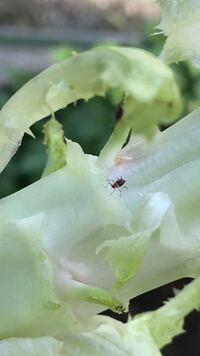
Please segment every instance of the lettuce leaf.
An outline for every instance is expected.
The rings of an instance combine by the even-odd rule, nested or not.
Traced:
[[[145,355],[152,356],[161,355],[160,349],[172,341],[173,337],[183,333],[183,325],[185,316],[194,309],[199,308],[200,304],[199,295],[200,297],[200,279],[198,278],[187,286],[177,295],[155,311],[137,315],[132,321],[130,317],[127,323],[123,324],[110,318],[103,316],[93,317],[93,327],[90,320],[90,329],[76,334],[71,333],[65,336],[63,349],[66,355],[72,355],[76,356],[81,355],[87,356],[92,355],[98,356],[117,355],[121,356],[125,355],[136,356],[141,356]]]
[[[161,22],[158,27],[162,30],[167,37],[163,50],[161,54],[161,58],[167,63],[177,62],[179,61],[190,60],[196,67],[200,68],[200,47],[199,43],[200,29],[200,4],[198,0],[159,0],[161,8]]]
[[[178,335],[183,332],[183,324],[185,316],[194,309],[199,308],[200,304],[199,298],[200,286],[200,277],[185,287],[177,295],[162,306],[158,310],[137,315],[134,319],[129,318],[128,322],[125,324],[106,316],[96,316],[83,323],[76,332],[71,331],[59,336],[57,339],[50,337],[26,338],[10,338],[0,341],[0,354],[3,356],[16,356],[31,355],[38,356],[42,355],[57,356],[79,356],[80,354],[84,356],[124,356],[128,355],[133,356],[141,356],[145,355],[152,356],[161,356],[160,350],[171,341],[173,337]]]
[[[119,355],[141,356],[146,355],[151,356],[157,356],[161,355],[160,350],[166,345],[171,342],[173,338],[183,332],[183,325],[185,316],[194,309],[199,308],[200,304],[199,296],[200,288],[200,279],[198,278],[192,282],[164,305],[155,311],[143,313],[138,315],[131,320],[131,317],[125,325],[108,317],[102,316],[97,316],[90,320],[87,327],[83,330],[77,333],[70,333],[63,337],[64,344],[63,347],[64,355],[72,355],[77,356],[81,355],[88,356],[93,355],[98,356]]]
[[[85,155],[79,145],[68,140],[66,155],[67,165],[26,188],[0,201],[0,212],[1,216],[0,231],[11,221],[21,221],[32,218],[41,212],[43,217],[40,227],[39,242],[54,267],[53,277],[56,294],[61,305],[69,308],[72,316],[65,328],[71,328],[74,324],[73,319],[87,318],[108,307],[120,311],[130,298],[149,290],[182,277],[199,277],[200,267],[199,261],[200,197],[198,192],[200,165],[199,156],[199,109],[167,130],[157,135],[156,139],[143,148],[138,146],[135,154],[134,139],[120,152],[120,158],[108,174],[108,179],[123,174],[128,189],[110,194],[111,187],[106,186],[105,172],[98,165],[98,158],[90,155]],[[60,329],[54,319],[48,322],[47,330],[55,324],[55,328],[52,335],[56,335]],[[37,225],[30,225],[31,233],[37,235]],[[12,283],[8,275],[7,284]],[[14,299],[11,293],[10,302]]]
[[[0,284],[2,286],[0,297],[1,302],[0,307],[1,318],[0,333],[0,337],[3,338],[14,336],[36,336],[59,332],[67,327],[73,327],[74,318],[71,309],[60,301],[57,295],[54,279],[54,271],[55,267],[40,242],[42,231],[42,226],[44,217],[42,213],[37,215],[18,220],[8,222],[1,227],[0,236]]]
[[[176,118],[180,110],[180,96],[172,72],[158,59],[152,55],[140,49],[111,47],[112,48],[97,48],[71,57],[64,61],[52,66],[31,80],[23,87],[5,104],[0,113],[0,147],[1,151],[0,166],[0,172],[16,151],[21,142],[24,133],[31,133],[29,127],[39,120],[80,99],[88,100],[95,96],[105,96],[107,92],[119,90],[126,99],[124,105],[124,115],[114,130],[110,139],[101,154],[101,160],[105,163],[108,153],[111,161],[124,143],[131,127],[147,136],[152,136],[157,122],[170,122]]]
[[[13,338],[7,339],[0,341],[0,354],[3,356],[28,356],[26,355],[35,356],[42,356],[46,355],[51,356],[62,356],[61,352],[62,346],[63,343],[51,337],[39,337],[34,339],[28,338]]]
[[[61,124],[59,124],[54,115],[53,115],[51,119],[44,126],[44,144],[47,145],[48,158],[46,164],[45,168],[43,172],[42,176],[45,176],[65,166],[66,162],[66,145],[64,141],[64,132],[62,128]]]

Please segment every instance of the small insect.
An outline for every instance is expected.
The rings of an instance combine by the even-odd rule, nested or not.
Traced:
[[[106,186],[109,185],[113,188],[113,192],[112,193],[116,190],[114,189],[119,189],[120,195],[121,197],[121,190],[118,188],[122,188],[120,187],[124,186],[122,187],[127,189],[126,185],[125,187],[124,185],[126,181],[127,180],[125,180],[121,177],[119,178],[118,178],[115,180],[108,180],[108,184],[105,186],[108,187]]]
[[[126,181],[121,177],[122,178],[117,178],[117,180],[112,182],[110,182],[111,187],[114,189],[119,188],[124,185]]]

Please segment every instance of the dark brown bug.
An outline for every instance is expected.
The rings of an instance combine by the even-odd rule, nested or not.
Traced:
[[[121,190],[118,188],[121,188],[123,185],[123,188],[129,189],[125,186],[124,185],[126,181],[127,180],[125,180],[121,177],[119,178],[118,178],[115,180],[108,180],[108,184],[105,186],[108,187],[106,186],[109,185],[113,188],[113,192],[112,193],[116,190],[114,189],[119,189],[120,195],[121,197]]]
[[[126,181],[121,177],[122,178],[117,178],[117,180],[112,182],[110,182],[111,187],[114,189],[119,188],[124,185]]]

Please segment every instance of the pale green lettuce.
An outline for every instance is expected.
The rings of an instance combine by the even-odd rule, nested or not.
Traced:
[[[77,333],[67,334],[64,340],[63,352],[65,351],[64,355],[102,356],[107,355],[116,356],[142,356],[146,355],[151,356],[157,356],[161,355],[159,350],[172,341],[173,337],[178,335],[183,332],[184,317],[194,309],[199,308],[200,304],[199,293],[200,295],[200,279],[198,278],[187,286],[174,297],[156,311],[140,314],[131,320],[131,317],[125,325],[121,323],[105,316],[94,317],[90,322],[90,329]]]
[[[158,27],[158,28],[162,30],[167,37],[161,56],[167,63],[178,62],[178,61],[189,60],[196,66],[200,69],[200,45],[199,41],[200,33],[200,4],[199,0],[158,0],[161,7],[161,22]]]
[[[64,356],[63,352],[62,354],[63,343],[59,341],[52,337],[39,337],[37,338],[13,338],[7,339],[0,341],[0,352],[1,356],[28,356],[26,355],[35,356]]]
[[[176,118],[181,109],[180,96],[171,70],[159,60],[142,50],[112,47],[107,49],[99,48],[77,55],[51,67],[30,81],[12,97],[0,112],[0,168],[3,169],[20,144],[24,133],[31,133],[29,128],[33,123],[79,99],[87,100],[96,95],[104,96],[108,93],[119,95],[119,103],[123,102],[123,116],[116,126],[109,140],[98,157],[84,154],[80,146],[69,140],[63,141],[62,131],[55,119],[51,120],[45,130],[49,156],[43,178],[30,186],[0,201],[0,286],[4,286],[0,294],[0,313],[1,317],[0,336],[0,353],[7,356],[28,354],[39,355],[96,355],[160,355],[159,349],[182,331],[183,318],[193,308],[199,305],[199,278],[167,305],[155,312],[142,315],[124,325],[105,317],[89,318],[107,307],[120,312],[127,307],[129,299],[146,291],[179,278],[199,276],[200,268],[199,256],[200,248],[200,197],[199,186],[200,158],[199,130],[200,110],[196,111],[161,134],[157,128],[157,123],[169,123]],[[171,41],[175,30],[174,19],[168,21],[165,15],[167,10],[180,15],[176,21],[182,28],[180,35],[185,31],[183,18],[187,13],[192,23],[194,14],[184,1],[160,1],[163,13],[161,26],[169,38],[162,55],[167,62],[191,58],[196,65],[198,52],[191,56],[186,36],[178,37],[174,47]],[[127,188],[113,190],[110,183],[122,177]],[[132,133],[128,145],[122,149],[131,128]],[[187,49],[186,54],[179,49]],[[195,17],[198,22],[198,10]]]
[[[54,271],[51,282],[58,299],[58,310],[49,310],[44,317],[49,318],[45,331],[46,334],[57,335],[61,330],[56,321],[60,304],[61,311],[68,304],[68,313],[65,328],[76,328],[76,319],[88,317],[101,309],[92,304],[103,304],[116,310],[122,309],[121,299],[126,307],[128,299],[145,291],[181,277],[198,275],[200,266],[199,261],[199,251],[200,245],[198,237],[199,225],[198,166],[198,123],[199,111],[179,122],[173,127],[159,134],[153,142],[147,144],[148,154],[142,140],[137,146],[137,154],[134,158],[134,143],[130,142],[121,152],[110,176],[122,174],[127,180],[127,189],[110,195],[111,187],[106,187],[105,171],[98,167],[98,158],[84,154],[79,145],[68,140],[66,155],[67,165],[23,190],[1,200],[1,230],[11,222],[19,223],[23,222],[31,232],[32,236],[38,236],[37,241]],[[17,330],[22,337],[24,331],[20,332],[18,326],[12,324],[7,332],[8,336],[16,335]],[[26,332],[30,335],[34,332],[26,320],[22,320]],[[13,293],[8,293],[7,304],[13,304]],[[44,333],[42,322],[37,328],[37,334]],[[16,312],[24,307],[20,300],[18,306],[14,304]],[[31,318],[35,318],[35,312],[33,308]],[[9,281],[10,270],[5,278]],[[194,145],[188,149],[190,140]],[[9,262],[9,250],[6,256]],[[18,271],[16,265],[12,271]],[[185,141],[185,131],[188,135]]]
[[[31,80],[22,88],[5,104],[0,113],[0,134],[1,150],[0,171],[3,169],[18,147],[25,132],[30,133],[29,127],[37,121],[79,99],[88,100],[95,95],[105,96],[108,91],[120,90],[122,99],[125,95],[124,112],[123,118],[117,125],[108,143],[101,154],[102,160],[106,160],[107,155],[111,156],[111,148],[114,156],[121,147],[122,142],[126,140],[130,127],[147,135],[152,135],[158,122],[170,122],[176,117],[180,109],[180,99],[178,90],[171,71],[160,61],[155,57],[141,49],[111,47],[113,48],[98,48],[72,57],[49,68]]]
[[[172,341],[173,337],[178,335],[183,332],[184,317],[192,310],[199,308],[200,304],[199,293],[200,295],[200,279],[198,278],[192,282],[164,305],[155,311],[141,314],[132,319],[130,317],[126,325],[120,322],[105,316],[96,316],[90,319],[88,322],[81,325],[79,331],[69,331],[57,338],[49,337],[27,338],[10,338],[0,341],[0,354],[3,356],[22,356],[28,355],[41,356],[45,355],[52,356],[103,356],[107,355],[114,356],[161,356],[160,350],[166,345]]]
[[[64,140],[64,132],[61,125],[56,120],[54,114],[51,119],[44,126],[44,144],[47,145],[48,158],[46,164],[45,168],[43,172],[42,176],[45,176],[61,168],[66,165],[66,153],[65,155],[66,148]]]
[[[15,305],[16,323],[9,323],[4,331],[4,320],[0,337],[32,335],[57,335],[63,326],[72,328],[76,327],[76,320],[87,317],[107,307],[120,312],[127,306],[129,294],[121,295],[123,291],[118,292],[119,287],[123,287],[139,270],[151,236],[159,227],[163,219],[164,211],[151,221],[148,216],[149,212],[149,200],[142,215],[142,220],[148,220],[147,224],[139,223],[134,226],[132,210],[118,194],[111,194],[110,185],[106,180],[111,178],[110,171],[115,168],[115,161],[130,129],[147,137],[151,137],[158,122],[170,122],[180,110],[180,96],[172,72],[160,61],[143,50],[113,47],[108,49],[99,48],[72,57],[65,61],[51,67],[30,81],[12,97],[0,112],[0,134],[6,139],[1,142],[2,146],[1,167],[3,168],[23,136],[23,132],[29,132],[29,126],[38,120],[73,101],[81,98],[86,100],[95,95],[104,95],[108,92],[119,90],[124,101],[124,112],[110,139],[103,149],[99,157],[84,154],[80,146],[68,140],[65,147],[61,129],[53,118],[45,129],[45,134],[49,156],[44,173],[45,177],[23,190],[0,201],[0,229],[3,239],[8,239],[4,232],[5,226],[25,224],[31,232],[31,236],[37,236],[38,247],[44,255],[51,271],[49,278],[49,292],[41,303],[41,321],[36,309],[30,307],[27,311],[27,315],[22,314],[19,328],[17,316],[21,313],[27,293],[31,293],[34,275],[29,277],[29,285],[26,278],[21,277],[21,285],[16,303],[13,292],[8,294],[6,305]],[[9,270],[2,277],[0,284],[7,280],[8,292],[12,281],[9,276],[13,270],[13,275],[22,274],[21,265],[11,266]],[[10,250],[3,249],[1,258],[9,261]],[[3,300],[0,304],[0,313],[7,318]],[[36,288],[29,299],[34,301],[39,293]],[[45,275],[44,266],[41,266],[41,275]],[[55,293],[56,303],[50,293]],[[105,306],[100,308],[94,304]],[[128,250],[130,256],[126,258]],[[142,285],[139,294],[143,291]],[[46,305],[50,307],[43,310]]]

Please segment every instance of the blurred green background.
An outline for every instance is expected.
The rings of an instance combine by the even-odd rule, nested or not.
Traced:
[[[0,107],[21,87],[30,79],[47,66],[64,59],[71,55],[72,50],[80,51],[88,49],[94,46],[111,44],[137,46],[159,55],[164,42],[163,35],[151,36],[155,24],[159,23],[159,14],[158,9],[153,0],[34,0],[30,2],[24,0],[0,0]],[[56,113],[56,118],[62,123],[67,137],[80,143],[86,153],[98,154],[108,138],[115,124],[118,107],[113,103],[110,97],[104,99],[96,97],[86,103],[81,101]],[[9,164],[1,174],[0,181],[0,199],[34,182],[40,178],[46,161],[46,148],[43,143],[43,126],[48,118],[32,126],[36,139],[25,135],[21,146]],[[186,62],[172,66],[182,93],[184,106],[182,115],[188,113],[200,105],[200,73]],[[163,351],[164,356],[179,356],[200,355],[199,333],[200,329],[199,315],[195,312],[186,319],[186,327],[189,331],[185,335],[176,338],[174,342]],[[161,305],[164,300],[173,294],[172,284],[133,299],[130,309],[132,314],[154,309]],[[174,286],[182,288],[183,282],[177,281]],[[126,315],[120,318],[127,319]]]

